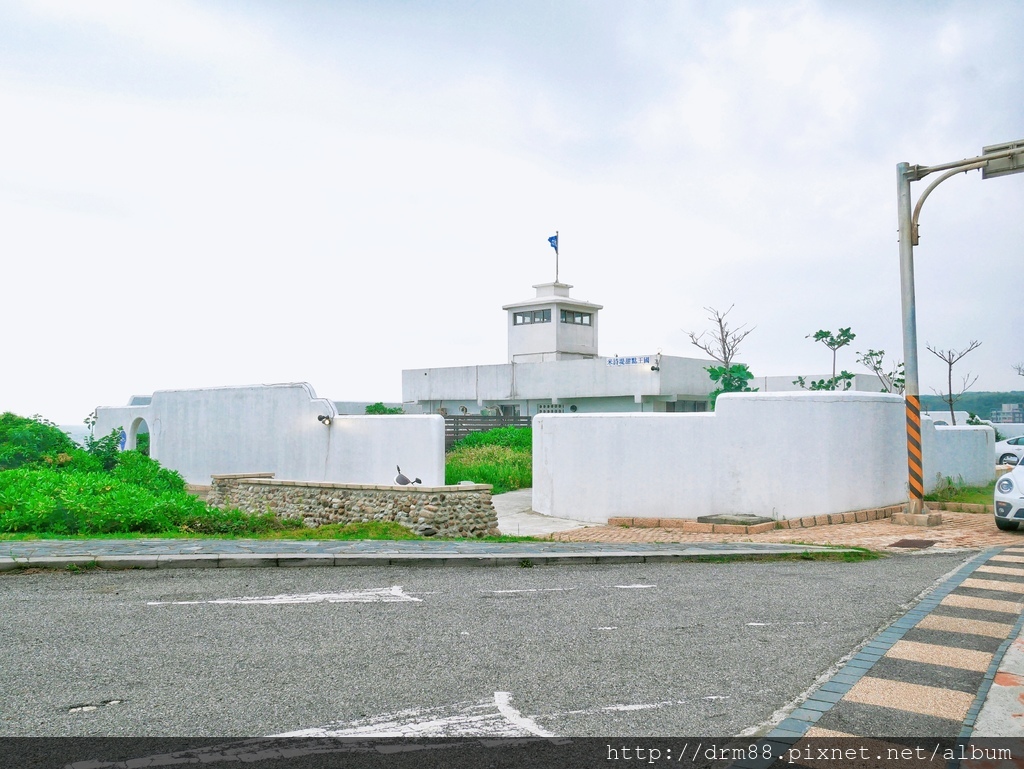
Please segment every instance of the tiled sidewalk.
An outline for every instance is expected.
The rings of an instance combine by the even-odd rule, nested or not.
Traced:
[[[566,542],[638,543],[669,542],[798,542],[820,545],[824,544],[865,547],[874,550],[896,552],[902,549],[892,546],[903,540],[925,540],[933,542],[929,549],[981,549],[1024,544],[1024,532],[1004,532],[997,529],[992,514],[943,511],[941,525],[932,527],[919,527],[893,524],[890,519],[866,522],[825,525],[793,530],[778,529],[757,534],[685,533],[678,529],[595,526],[556,533],[551,539]]]

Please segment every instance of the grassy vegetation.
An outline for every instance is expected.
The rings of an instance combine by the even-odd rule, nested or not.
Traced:
[[[698,556],[687,562],[710,563],[725,563],[741,561],[818,561],[852,563],[876,560],[883,556],[879,553],[863,548],[844,548],[848,552],[832,551],[805,551],[801,553],[721,555]]]
[[[994,480],[986,486],[967,486],[961,481],[957,481],[951,478],[946,478],[934,492],[925,496],[925,501],[993,505],[995,484]]]
[[[330,526],[314,530],[305,528],[300,521],[282,520],[271,514],[253,515],[234,509],[223,510],[209,505],[187,492],[184,479],[138,451],[118,451],[118,431],[98,439],[89,439],[84,450],[51,423],[37,417],[29,419],[6,413],[0,415],[0,538],[9,539],[79,536],[121,537],[146,536],[379,539],[416,538],[413,533],[397,524],[362,524],[348,527]]]
[[[445,484],[456,484],[462,481],[491,484],[495,494],[532,486],[532,428],[503,427],[484,432],[472,433],[452,446],[446,456]]]
[[[118,451],[118,433],[90,440],[84,450],[53,424],[38,417],[24,418],[8,413],[0,414],[0,540],[67,538],[140,538],[144,537],[225,538],[248,537],[264,539],[401,540],[424,539],[398,523],[378,521],[307,528],[298,520],[282,520],[270,513],[258,515],[212,507],[187,492],[184,479],[138,451]],[[497,491],[526,487],[531,483],[530,428],[503,428],[487,434],[472,434],[449,455],[449,472],[454,463],[464,474],[449,482],[467,479],[495,485]],[[531,537],[486,537],[482,541],[529,541]]]

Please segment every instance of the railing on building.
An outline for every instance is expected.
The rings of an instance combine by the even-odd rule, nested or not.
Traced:
[[[531,418],[527,416],[494,416],[472,415],[456,415],[454,416],[445,416],[445,442],[446,450],[459,440],[474,432],[481,432],[501,427],[531,427]]]

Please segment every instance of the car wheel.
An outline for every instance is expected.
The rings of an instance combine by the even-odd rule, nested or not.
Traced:
[[[995,521],[998,529],[1006,531],[1015,531],[1018,529],[1019,523],[1015,521],[1010,521],[998,518],[996,518]]]
[[[1010,453],[1004,453],[1000,458],[998,464],[1009,464],[1013,463],[1015,464],[1018,458],[1016,454]]]

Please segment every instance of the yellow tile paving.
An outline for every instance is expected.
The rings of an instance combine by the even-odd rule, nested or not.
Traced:
[[[1007,581],[990,580],[982,579],[968,578],[963,581],[962,586],[965,587],[1007,592],[1024,593],[1024,583],[1019,583]]]
[[[973,703],[975,696],[971,694],[928,686],[881,679],[865,676],[858,681],[842,699],[847,701],[902,710],[928,716],[958,721],[962,721]]]
[[[983,572],[1014,576],[1024,576],[1024,568],[1019,568],[1007,567],[995,565],[985,564],[976,569],[977,572]]]
[[[895,643],[884,656],[894,658],[977,672],[986,672],[991,662],[993,655],[985,652],[931,644],[900,640]]]
[[[1013,624],[1008,624],[931,614],[920,621],[916,627],[926,629],[978,635],[1001,639],[1006,639],[1013,628]]]
[[[955,594],[949,595],[941,601],[941,605],[1006,613],[1012,615],[1019,615],[1024,608],[1024,601],[1018,602],[984,598]]]
[[[813,726],[805,733],[805,737],[818,738],[844,738],[858,736],[842,732],[825,729]]]

